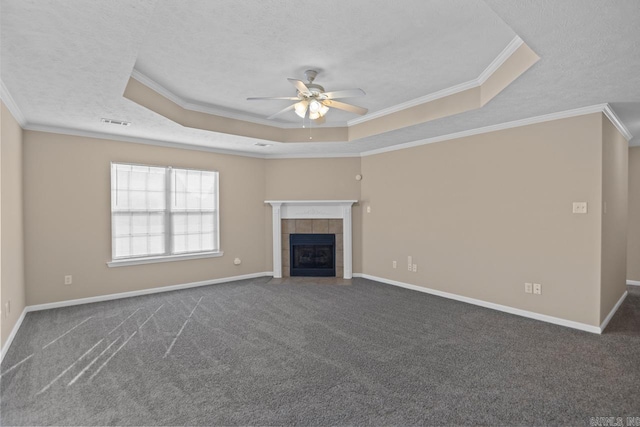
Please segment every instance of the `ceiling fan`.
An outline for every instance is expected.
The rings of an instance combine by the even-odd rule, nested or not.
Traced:
[[[289,97],[255,97],[247,98],[247,100],[285,100],[296,101],[295,103],[268,117],[269,120],[289,111],[294,110],[296,114],[302,118],[307,117],[319,124],[324,123],[324,117],[331,107],[361,115],[367,114],[368,109],[338,101],[336,99],[364,96],[365,92],[361,89],[354,89],[326,92],[324,88],[317,84],[313,83],[318,73],[316,70],[307,70],[305,73],[308,83],[295,79],[289,78],[288,81],[292,83],[297,90],[297,96]]]

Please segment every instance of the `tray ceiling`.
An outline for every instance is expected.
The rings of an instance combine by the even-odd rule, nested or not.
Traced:
[[[262,156],[353,155],[390,146],[563,111],[609,103],[633,135],[640,134],[640,56],[634,46],[640,38],[640,2],[633,0],[583,0],[514,2],[505,0],[409,0],[401,2],[352,0],[253,2],[136,0],[40,2],[1,0],[0,67],[4,99],[18,111],[26,128],[82,134],[105,135],[135,141],[156,141]],[[360,86],[368,95],[352,101],[376,113],[477,78],[517,35],[542,58],[483,108],[348,142],[271,143],[267,148],[256,146],[258,139],[187,128],[122,97],[131,74],[143,75],[180,99],[208,112],[260,122],[287,105],[286,101],[247,102],[247,96],[286,96],[296,94],[286,77],[303,79],[303,71],[311,67],[321,71],[316,81],[330,91]],[[357,116],[332,109],[324,126],[342,126]],[[282,127],[297,127],[302,122],[293,112],[270,124]],[[132,125],[125,128],[99,122],[102,117],[130,121]]]

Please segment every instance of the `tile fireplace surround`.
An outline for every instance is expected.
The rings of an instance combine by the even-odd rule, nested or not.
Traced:
[[[292,219],[297,220],[312,220],[317,219],[342,220],[342,252],[343,258],[342,263],[343,275],[344,279],[352,279],[352,206],[358,200],[289,200],[285,201],[278,200],[274,201],[264,201],[272,206],[273,234],[273,278],[283,278],[282,220]]]

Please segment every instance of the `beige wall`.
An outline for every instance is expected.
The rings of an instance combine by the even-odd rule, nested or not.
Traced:
[[[194,151],[30,131],[24,131],[24,176],[27,303],[31,305],[234,276],[265,271],[264,160]],[[110,268],[106,264],[111,258],[110,205],[110,165],[112,161],[220,170],[221,246],[224,257]],[[63,279],[65,275],[73,275],[73,284],[65,287]],[[242,258],[242,265],[236,266],[232,263],[235,257]]]
[[[285,160],[266,160],[96,139],[29,131],[24,132],[25,179],[26,263],[27,301],[29,305],[60,301],[247,274],[271,271],[271,210],[263,201],[269,199],[360,199],[360,183],[354,179],[360,171],[360,158]],[[105,264],[111,257],[109,165],[113,161],[220,170],[221,246],[225,256],[218,258],[111,268]],[[361,271],[361,230],[359,209],[354,207],[354,271]],[[73,275],[73,285],[65,286],[63,281],[64,275]],[[239,267],[232,264],[235,257],[240,257],[243,262]]]
[[[282,199],[360,199],[353,210],[355,271],[597,326],[618,298],[620,229],[617,225],[623,204],[620,163],[624,162],[619,134],[601,114],[591,114],[360,158],[295,159],[257,159],[31,131],[23,132],[26,271],[26,300],[31,305],[269,271],[271,267],[271,209],[263,200]],[[105,266],[111,258],[109,164],[115,161],[220,170],[221,243],[225,256],[217,258],[114,268]],[[571,214],[571,202],[588,201],[590,209],[587,215]],[[542,283],[542,296],[524,293],[524,282]],[[408,254],[419,267],[416,273],[406,271]],[[5,161],[3,156],[3,224],[5,211]],[[601,210],[603,193],[610,210],[604,219]],[[74,285],[64,286],[62,278],[72,273]],[[240,266],[232,265],[235,257],[243,258]],[[363,181],[354,179],[361,172]]]
[[[603,202],[602,211],[602,242],[600,323],[604,320],[626,290],[626,286],[628,191],[628,144],[623,136],[603,114],[602,141],[602,183],[602,198]]]
[[[23,149],[22,136],[22,129],[2,102],[0,117],[0,177],[0,192],[1,198],[0,231],[1,239],[0,260],[1,302],[2,306],[1,331],[1,343],[3,347],[25,306],[24,250],[23,231],[22,153]],[[6,303],[10,301],[10,312],[7,311]]]
[[[633,281],[640,282],[640,147],[634,147],[629,149],[629,196],[628,227],[628,246],[627,269],[627,279]]]
[[[292,200],[296,199],[307,200],[360,200],[361,190],[361,181],[356,181],[355,176],[361,173],[361,158],[295,159],[274,159],[266,161],[265,177],[266,187],[265,200]],[[352,210],[353,228],[353,272],[357,273],[362,272],[362,239],[361,208],[359,204],[354,206]],[[271,271],[272,243],[272,233],[271,212],[270,205],[266,213],[266,250],[269,268]]]
[[[368,274],[592,325],[600,325],[600,300],[601,216],[602,114],[593,114],[516,128],[362,158],[362,208],[371,207],[371,213],[363,213],[363,271]],[[586,201],[592,209],[585,215],[572,214],[573,201]],[[542,283],[542,295],[525,294],[524,282]],[[407,256],[412,256],[419,270],[415,273],[407,271]],[[398,261],[397,269],[392,268],[392,260]]]

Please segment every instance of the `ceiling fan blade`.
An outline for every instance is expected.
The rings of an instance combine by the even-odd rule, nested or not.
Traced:
[[[288,81],[292,83],[297,89],[299,92],[305,95],[310,95],[311,93],[307,86],[300,80],[289,78],[288,77]]]
[[[297,101],[300,99],[297,97],[249,97],[251,98],[247,98],[247,100],[290,100]]]
[[[361,89],[357,88],[356,89],[342,90],[338,91],[326,92],[324,94],[327,99],[333,99],[346,98],[364,96],[367,94]]]
[[[291,105],[270,116],[269,115],[268,119],[276,118],[275,117],[286,112],[293,110],[296,104],[291,104]]]
[[[367,114],[368,109],[350,104],[345,103],[333,100],[326,100],[321,103],[331,108],[334,108],[350,112],[361,115]]]

